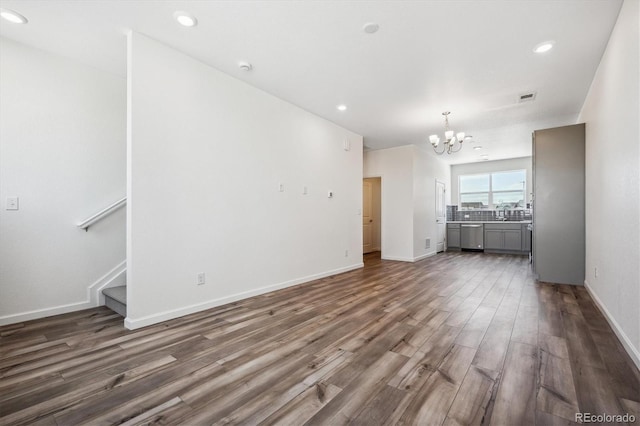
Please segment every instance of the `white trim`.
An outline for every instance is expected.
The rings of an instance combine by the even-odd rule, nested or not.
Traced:
[[[634,347],[631,341],[601,300],[590,286],[587,280],[585,280],[584,285],[588,292],[590,294],[596,305],[607,320],[609,324],[638,369],[640,369],[640,351]]]
[[[363,262],[355,264],[325,272],[296,279],[284,282],[219,298],[196,304],[135,319],[129,317],[125,318],[124,324],[127,329],[133,330],[194,313],[240,300],[281,289],[305,283],[311,281],[330,276],[365,267]]]
[[[381,255],[381,259],[384,260],[398,261],[407,262],[413,262],[415,261],[414,258],[409,258],[393,256]]]
[[[437,252],[435,251],[433,251],[413,258],[413,262],[419,261],[433,256],[437,254]]]
[[[127,263],[125,259],[122,262],[97,280],[91,285],[87,289],[88,294],[87,299],[94,306],[99,306],[104,305],[104,297],[101,291],[106,288],[122,285],[126,285],[126,271]]]
[[[0,325],[7,325],[51,316],[58,315],[90,308],[95,307],[91,303],[87,301],[79,302],[55,307],[36,310],[15,314],[8,315],[0,317]]]
[[[434,251],[416,257],[410,258],[391,256],[382,255],[381,258],[383,260],[398,261],[405,262],[409,262],[413,263],[435,255],[438,253]]]

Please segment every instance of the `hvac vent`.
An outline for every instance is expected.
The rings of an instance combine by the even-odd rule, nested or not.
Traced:
[[[536,92],[532,92],[528,93],[522,94],[519,96],[519,98],[518,102],[522,103],[523,102],[527,102],[532,101],[534,100],[536,96]]]

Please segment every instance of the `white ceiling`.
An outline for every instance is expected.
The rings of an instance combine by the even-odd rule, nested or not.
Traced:
[[[0,6],[18,11],[29,19],[28,25],[17,25],[1,20],[0,35],[116,73],[125,75],[126,55],[124,28],[141,32],[186,53],[218,69],[364,136],[366,148],[375,149],[410,144],[428,148],[427,135],[443,132],[442,110],[450,110],[451,128],[474,136],[461,152],[442,159],[452,164],[477,161],[480,153],[488,154],[490,160],[531,155],[530,132],[535,129],[575,123],[620,9],[622,0],[533,0],[355,1],[271,1],[37,0],[0,0]],[[182,27],[171,17],[176,10],[185,10],[196,16],[200,24],[193,28]],[[544,54],[535,54],[531,49],[544,40],[555,40],[555,48]],[[518,95],[531,91],[538,92],[534,102],[518,103]],[[376,34],[366,34],[361,27],[370,21],[381,25]],[[238,61],[249,61],[254,67],[251,72],[240,71]],[[344,113],[335,108],[339,103],[349,106]],[[484,147],[480,150],[470,149],[473,144]]]

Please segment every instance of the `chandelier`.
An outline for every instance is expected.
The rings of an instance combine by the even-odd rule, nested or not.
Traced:
[[[445,142],[441,145],[442,149],[438,149],[440,142],[439,136],[434,134],[429,136],[429,140],[433,147],[435,152],[439,155],[446,153],[451,154],[460,151],[462,148],[462,144],[464,140],[465,134],[464,132],[459,132],[454,137],[454,131],[450,129],[448,119],[450,112],[446,111],[441,114],[445,116]]]

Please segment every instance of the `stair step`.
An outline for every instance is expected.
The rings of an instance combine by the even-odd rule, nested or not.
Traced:
[[[126,286],[116,286],[118,287],[113,287],[105,289],[101,292],[107,297],[109,297],[121,303],[126,305]]]
[[[109,308],[121,315],[126,317],[126,286],[119,286],[115,287],[111,287],[103,290],[102,292],[105,297],[105,305]]]

